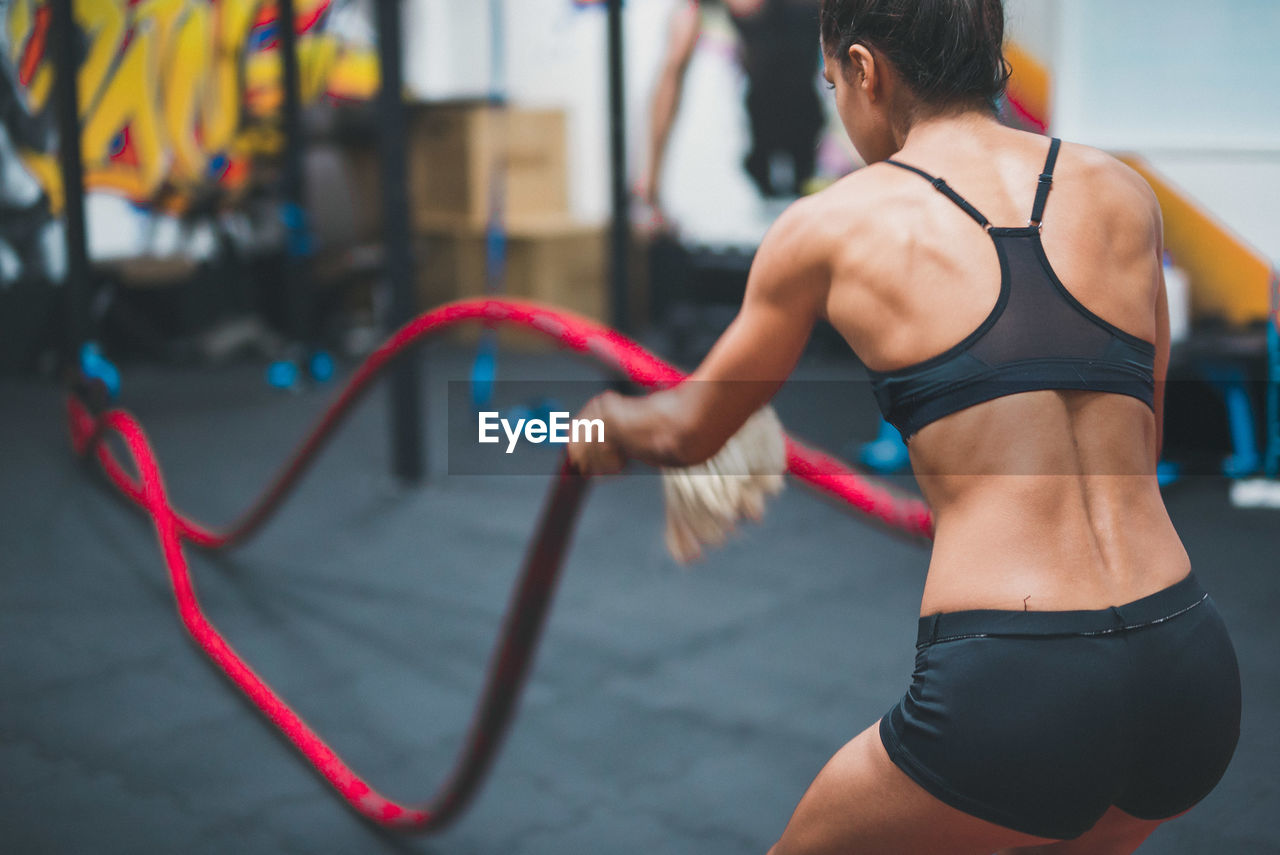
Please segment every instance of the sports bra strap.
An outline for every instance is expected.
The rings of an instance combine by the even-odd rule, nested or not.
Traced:
[[[1039,177],[1038,186],[1030,221],[1031,226],[1039,227],[1041,224],[1048,196],[1052,186],[1053,173],[1061,144],[1061,140],[1053,137],[1043,172]]]
[[[947,184],[943,179],[935,177],[918,168],[889,158],[885,162],[917,174],[929,181],[938,191],[948,198],[985,229],[990,226],[989,220],[971,204]]]

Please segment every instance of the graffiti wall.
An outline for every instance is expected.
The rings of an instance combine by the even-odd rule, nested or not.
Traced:
[[[278,12],[274,0],[76,0],[74,8],[79,64],[78,84],[86,190],[118,197],[140,213],[176,215],[234,205],[254,182],[254,164],[281,152],[283,143],[277,119],[282,99]],[[0,0],[0,283],[24,275],[58,277],[60,266],[57,218],[64,203],[57,158],[49,4],[43,0]],[[336,0],[294,0],[302,100],[371,98],[377,88],[377,59],[367,40],[353,39],[340,23],[344,9]]]

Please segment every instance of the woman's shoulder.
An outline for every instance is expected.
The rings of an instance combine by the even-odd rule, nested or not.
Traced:
[[[802,215],[812,223],[822,224],[815,230],[826,235],[843,254],[855,253],[859,247],[883,249],[886,244],[910,240],[917,228],[921,205],[928,200],[928,196],[919,192],[919,179],[888,164],[879,163],[860,168],[840,179],[822,191],[800,201],[807,202]]]
[[[797,272],[808,269],[829,272],[836,267],[845,268],[857,257],[874,254],[871,249],[894,239],[893,221],[908,222],[893,198],[901,194],[872,172],[880,172],[879,168],[864,168],[841,179],[826,189],[796,200],[787,207],[767,231],[756,253],[756,265],[780,263]]]
[[[1143,176],[1120,157],[1091,146],[1063,141],[1058,167],[1055,171],[1055,181],[1078,182],[1086,185],[1100,197],[1144,211],[1158,210],[1158,202],[1154,192]]]
[[[766,236],[765,243],[820,248],[836,244],[847,246],[848,242],[882,227],[887,218],[892,218],[895,201],[902,198],[901,192],[878,167],[864,167],[843,177],[825,189],[796,200],[780,215]]]
[[[1130,227],[1145,236],[1153,230],[1158,234],[1162,230],[1160,205],[1155,193],[1142,174],[1117,156],[1093,147],[1076,143],[1063,142],[1054,184],[1069,187],[1087,197],[1091,216],[1107,224],[1109,229]]]

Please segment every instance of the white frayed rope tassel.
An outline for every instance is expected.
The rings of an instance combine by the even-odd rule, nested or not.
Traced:
[[[766,406],[754,414],[717,454],[703,463],[690,467],[661,469],[666,510],[665,542],[670,553],[680,564],[688,563],[700,557],[704,547],[720,547],[743,517],[759,521],[763,515],[767,499],[783,490],[786,467],[786,443],[783,428],[772,407]]]

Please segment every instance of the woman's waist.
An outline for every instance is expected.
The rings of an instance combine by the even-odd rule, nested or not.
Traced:
[[[1037,611],[1101,609],[1140,599],[1179,581],[1191,570],[1188,556],[1162,505],[1148,508],[1138,500],[1127,505],[1129,511],[1064,506],[1046,510],[996,500],[976,509],[945,508],[935,513],[935,536],[920,614],[978,609]]]
[[[1189,571],[1178,580],[1142,597],[1099,608],[1051,610],[1047,611],[994,609],[970,609],[922,614],[918,623],[917,647],[956,640],[990,637],[1107,636],[1161,624],[1188,613],[1210,599],[1193,572]]]

